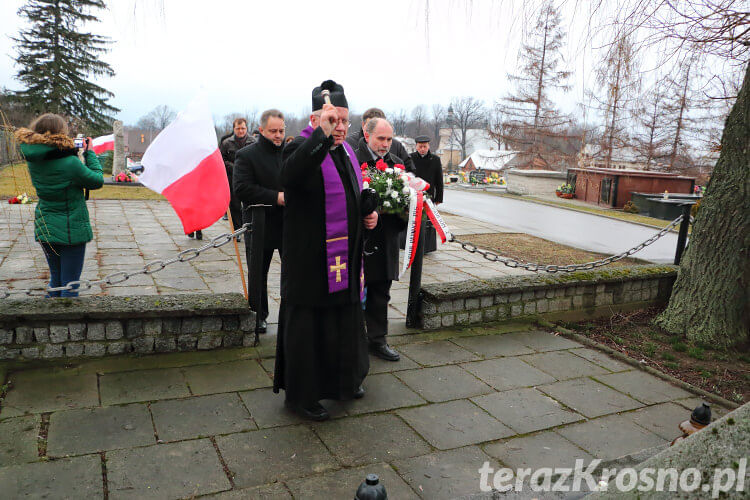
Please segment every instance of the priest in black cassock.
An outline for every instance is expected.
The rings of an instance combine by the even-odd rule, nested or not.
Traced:
[[[274,392],[285,389],[285,407],[305,418],[320,421],[330,417],[319,401],[325,399],[344,400],[363,397],[364,391],[361,385],[369,370],[368,348],[361,302],[364,290],[363,259],[363,230],[376,227],[378,216],[374,211],[364,215],[361,201],[362,177],[355,153],[345,140],[349,124],[349,110],[342,86],[328,79],[313,90],[310,125],[283,150],[280,180],[285,194],[284,224],[282,238],[284,253],[281,272],[281,301],[274,382]],[[331,104],[325,103],[322,90],[329,90]]]
[[[429,183],[430,187],[427,192],[435,204],[438,205],[443,202],[443,176],[442,165],[439,157],[434,154],[429,150],[430,138],[427,136],[419,136],[415,138],[416,146],[416,151],[410,155],[412,160],[415,175],[423,179]],[[424,243],[424,252],[428,253],[436,250],[437,246],[436,241],[436,232],[430,221],[425,224]]]

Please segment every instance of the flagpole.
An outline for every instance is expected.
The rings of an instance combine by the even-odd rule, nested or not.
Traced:
[[[242,289],[244,296],[245,300],[248,300],[248,294],[243,267],[242,266],[240,254],[238,244],[236,237],[233,239],[236,256],[240,275],[242,283]],[[231,210],[227,209],[227,215],[230,228],[230,233],[234,231],[233,221],[232,219]],[[247,238],[247,233],[245,233],[245,234]]]

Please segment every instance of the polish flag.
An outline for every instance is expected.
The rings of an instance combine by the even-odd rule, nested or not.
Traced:
[[[107,151],[114,150],[114,134],[109,134],[111,135],[102,136],[92,139],[92,148],[95,154],[99,155]]]
[[[228,209],[230,198],[230,189],[223,160],[217,145],[217,139],[211,113],[204,98],[195,98],[182,113],[156,137],[146,151],[142,159],[144,170],[139,179],[144,185],[166,197],[180,218],[185,234],[208,227],[220,218]]]

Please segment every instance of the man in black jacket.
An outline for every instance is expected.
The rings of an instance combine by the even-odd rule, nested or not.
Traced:
[[[363,113],[362,120],[361,129],[348,136],[346,140],[353,148],[358,149],[360,141],[364,139],[364,132],[368,121],[374,118],[386,119],[385,114],[380,108],[370,108]],[[392,154],[402,159],[407,171],[412,171],[412,161],[408,153],[403,145],[397,139],[393,139],[390,150]]]
[[[234,164],[234,181],[233,192],[245,207],[243,217],[245,223],[251,222],[251,211],[247,206],[256,204],[271,205],[265,209],[265,222],[263,258],[263,277],[250,276],[250,283],[261,280],[261,304],[254,304],[253,293],[249,299],[251,308],[261,317],[260,332],[266,332],[266,321],[268,314],[267,277],[275,248],[282,254],[282,244],[281,240],[283,220],[284,195],[280,180],[281,160],[285,128],[284,115],[276,109],[269,109],[261,115],[260,133],[257,142],[238,150]],[[248,267],[250,263],[250,238],[245,238]]]
[[[233,123],[233,134],[222,141],[219,148],[224,162],[231,192],[230,205],[230,209],[234,230],[239,229],[243,224],[242,219],[241,204],[233,189],[233,173],[236,153],[242,148],[255,142],[255,138],[248,135],[247,122],[245,118],[236,118]]]
[[[329,80],[313,90],[310,123],[295,140],[284,147],[281,175],[285,198],[281,279],[281,295],[274,381],[274,392],[285,389],[285,407],[305,418],[319,421],[329,418],[329,414],[319,401],[323,399],[345,400],[364,397],[364,391],[361,385],[370,368],[361,299],[364,283],[362,268],[362,236],[364,229],[375,228],[378,217],[377,212],[364,213],[361,196],[362,176],[354,151],[345,141],[349,123],[348,105],[341,85]],[[324,90],[329,91],[331,104],[325,103]]]
[[[416,143],[416,152],[411,154],[415,175],[423,179],[429,183],[430,187],[427,192],[436,205],[442,203],[443,199],[443,178],[442,165],[439,157],[435,155],[429,150],[430,138],[427,136],[419,136],[415,139]],[[436,231],[429,221],[425,224],[424,253],[435,251],[437,247],[436,242]]]
[[[399,232],[406,228],[406,220],[397,215],[380,213],[376,228],[365,232],[365,281],[366,287],[365,316],[370,352],[383,359],[390,361],[399,361],[400,355],[387,344],[386,337],[388,329],[387,311],[390,298],[390,289],[393,280],[398,278],[398,265],[399,251],[398,242]],[[398,164],[403,164],[402,160],[389,152],[393,138],[393,128],[385,119],[373,118],[368,121],[364,132],[365,136],[360,140],[356,153],[360,164],[367,163],[369,167],[374,169],[377,161],[381,159],[391,168]]]

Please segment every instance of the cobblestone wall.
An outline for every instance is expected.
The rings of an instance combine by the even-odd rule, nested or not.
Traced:
[[[73,299],[35,299],[5,301],[0,316],[0,360],[28,361],[42,359],[49,360],[65,358],[96,357],[129,353],[147,354],[157,352],[193,351],[247,345],[251,345],[254,338],[255,317],[240,294],[218,294],[136,297],[81,297]]]
[[[675,266],[633,266],[608,270],[579,272],[566,274],[513,277],[427,285],[423,286],[422,327],[427,330],[434,330],[439,328],[538,316],[551,316],[577,312],[583,315],[591,315],[629,306],[646,306],[667,301],[677,274]]]

